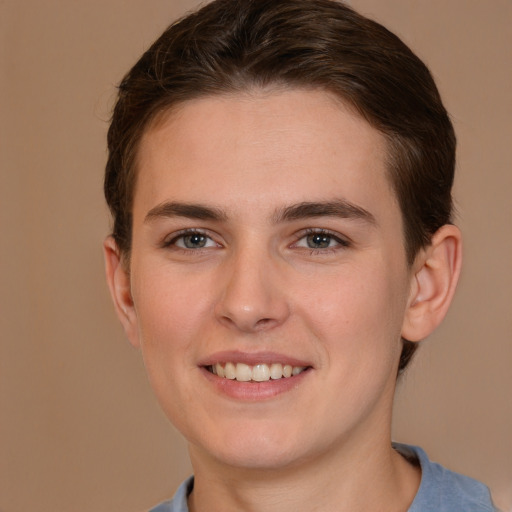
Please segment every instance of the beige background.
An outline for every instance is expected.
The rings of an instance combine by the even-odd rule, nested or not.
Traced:
[[[103,279],[101,243],[108,230],[108,218],[102,195],[102,175],[105,158],[105,134],[116,82],[174,16],[198,3],[194,0],[45,0],[0,0],[1,73],[0,116],[1,212],[0,261],[0,511],[137,512],[171,495],[181,479],[189,473],[185,446],[159,410],[148,386],[138,353],[128,345],[114,316]],[[456,189],[460,225],[465,235],[465,267],[451,315],[440,329],[423,347],[416,362],[401,384],[396,410],[395,439],[422,445],[434,460],[487,482],[501,506],[512,511],[512,207],[512,36],[512,2],[508,0],[353,0],[351,4],[397,31],[431,67],[454,120],[460,143]]]

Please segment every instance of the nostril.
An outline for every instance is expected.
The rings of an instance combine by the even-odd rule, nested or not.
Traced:
[[[275,319],[269,318],[262,318],[255,323],[255,330],[263,329],[268,328],[272,326],[272,324],[277,323]]]

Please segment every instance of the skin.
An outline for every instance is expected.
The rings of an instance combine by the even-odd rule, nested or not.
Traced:
[[[133,238],[129,269],[110,237],[105,244],[107,275],[117,310],[131,343],[141,349],[152,386],[166,414],[188,440],[196,483],[189,502],[190,510],[406,510],[419,486],[420,472],[390,448],[391,414],[402,335],[414,341],[424,338],[439,324],[450,302],[460,266],[460,233],[452,226],[445,226],[435,236],[431,247],[419,253],[412,268],[406,262],[401,214],[385,170],[386,144],[381,134],[331,95],[321,91],[291,90],[203,98],[182,104],[150,128],[144,136],[138,152],[138,178],[133,208]],[[260,384],[223,380],[206,370],[210,363],[236,361],[290,362],[308,368],[297,377]]]

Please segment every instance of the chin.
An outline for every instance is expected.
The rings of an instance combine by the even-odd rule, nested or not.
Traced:
[[[242,448],[236,451],[232,450],[225,450],[218,454],[217,461],[234,468],[257,471],[264,471],[284,469],[297,464],[298,454],[291,451],[281,450],[277,451],[276,449],[266,446],[262,448],[253,445],[245,449]]]
[[[206,452],[219,463],[235,468],[251,470],[268,470],[285,468],[293,464],[302,455],[297,452],[297,447],[305,444],[296,440],[284,430],[274,426],[267,432],[253,427],[243,430],[224,432],[220,439],[204,439],[204,443],[191,443],[196,446],[203,446],[199,451]]]

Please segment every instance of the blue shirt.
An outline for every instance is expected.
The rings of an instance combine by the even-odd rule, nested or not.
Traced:
[[[402,444],[393,444],[394,448],[408,459],[417,461],[421,468],[422,473],[420,486],[408,512],[498,512],[492,503],[488,488],[483,484],[471,478],[453,472],[429,460],[426,454],[421,448]],[[187,499],[193,487],[193,477],[189,477],[178,489],[173,499],[162,503],[148,512],[188,512]]]

